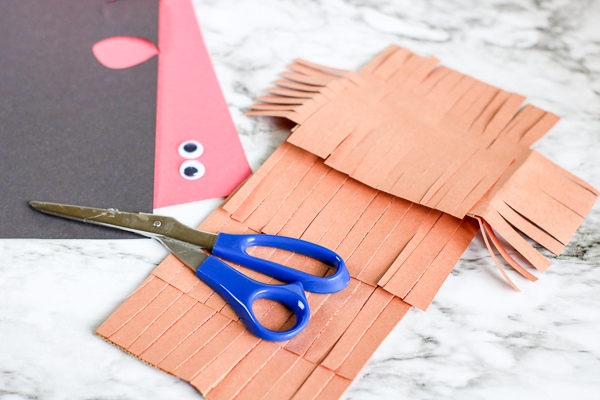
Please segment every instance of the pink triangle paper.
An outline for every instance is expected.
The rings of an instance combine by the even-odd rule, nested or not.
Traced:
[[[209,57],[190,1],[161,1],[159,7],[159,55],[158,70],[154,208],[158,208],[195,201],[226,196],[232,192],[251,172]]]
[[[175,1],[161,1],[159,5],[158,48],[151,42],[143,38],[126,36],[115,36],[97,42],[92,49],[99,62],[108,68],[119,69],[132,67],[158,54],[157,101],[153,209],[229,195],[251,172],[237,133],[201,35],[192,5],[189,0]]]

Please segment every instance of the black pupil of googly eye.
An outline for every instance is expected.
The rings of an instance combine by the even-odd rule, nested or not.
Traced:
[[[197,168],[192,166],[187,166],[183,171],[184,174],[189,177],[193,177],[199,172]]]
[[[183,147],[184,151],[191,153],[197,150],[198,146],[196,144],[192,143],[186,143]]]

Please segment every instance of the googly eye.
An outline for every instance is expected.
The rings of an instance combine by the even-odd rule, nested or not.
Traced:
[[[180,144],[178,151],[179,155],[187,159],[192,159],[197,158],[202,155],[204,151],[204,147],[200,142],[193,140],[189,140]]]
[[[181,164],[180,169],[180,175],[184,178],[188,180],[195,180],[200,178],[205,175],[206,170],[203,164],[196,160],[187,160]]]

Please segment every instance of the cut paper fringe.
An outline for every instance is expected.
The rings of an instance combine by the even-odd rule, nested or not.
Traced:
[[[551,162],[528,147],[541,137],[558,121],[558,117],[530,105],[523,105],[523,96],[506,92],[440,65],[436,58],[424,58],[398,46],[390,46],[357,73],[322,66],[299,59],[289,66],[290,72],[281,75],[287,79],[277,81],[278,88],[269,89],[271,96],[262,96],[247,114],[285,117],[299,124],[287,141],[325,160],[326,165],[375,189],[462,219],[468,216],[483,220],[512,246],[536,269],[543,271],[551,264],[522,237],[521,232],[556,254],[560,254],[596,200],[598,193],[594,188]],[[514,268],[518,263],[502,249],[501,254]],[[517,270],[530,280],[532,275],[519,266]]]
[[[205,231],[239,233],[268,232],[303,238],[335,249],[347,262],[352,278],[346,290],[330,295],[308,295],[311,317],[308,327],[292,340],[280,343],[265,342],[249,334],[229,307],[188,268],[171,256],[159,265],[148,280],[125,301],[97,331],[97,335],[153,366],[188,381],[209,399],[241,398],[248,396],[259,398],[339,398],[368,361],[379,345],[414,304],[425,309],[476,233],[472,220],[461,220],[373,189],[325,165],[321,159],[285,142],[235,193],[199,227]],[[325,274],[322,268],[304,257],[291,256],[286,252],[264,250],[259,256],[316,274]],[[265,325],[277,328],[285,325],[290,317],[289,311],[269,303],[255,304],[254,310]],[[239,266],[234,266],[255,279],[266,280],[260,274]],[[435,252],[428,251],[433,243],[437,247]],[[404,290],[403,298],[393,293]]]
[[[512,258],[501,239],[542,272],[550,263],[520,235],[517,229],[555,253],[560,252],[595,200],[597,191],[528,148],[556,122],[556,117],[531,106],[520,107],[524,99],[485,84],[392,45],[357,73],[322,66],[298,60],[248,114],[284,117],[298,123],[290,138],[199,227],[212,232],[279,234],[305,239],[335,250],[346,262],[352,278],[347,288],[331,295],[307,295],[311,312],[310,324],[297,337],[285,342],[267,342],[250,335],[224,301],[172,256],[163,261],[146,281],[96,330],[98,335],[153,366],[188,381],[208,399],[257,398],[288,399],[335,399],[341,396],[385,338],[413,306],[426,309],[479,229],[493,258],[507,280],[512,284],[493,251],[493,246],[514,269],[533,281],[535,277]],[[276,250],[256,249],[258,256],[315,274],[326,274],[321,265],[303,257]],[[262,323],[275,329],[289,324],[290,311],[268,302],[253,305]],[[233,266],[256,280],[274,282],[262,275],[239,266]]]
[[[96,334],[147,363],[189,382],[209,399],[242,398],[304,398],[309,395],[315,398],[327,399],[340,397],[368,360],[381,342],[410,309],[410,305],[382,289],[353,278],[345,290],[331,295],[308,295],[311,312],[311,319],[306,329],[293,339],[285,342],[267,342],[249,334],[233,312],[218,296],[173,256],[169,256],[152,274],[97,330]],[[239,233],[254,232],[231,218],[231,214],[219,208],[202,224],[201,229]],[[290,315],[288,310],[268,304],[255,305],[254,310],[265,325],[278,327],[285,324]],[[311,272],[304,259],[287,260],[289,265]],[[256,279],[265,280],[257,273],[238,266],[243,272]],[[269,254],[268,259],[281,262],[281,254]]]
[[[288,143],[283,143],[272,156],[223,206],[223,210],[230,213],[232,219],[254,231],[264,233],[291,236],[318,243],[335,251],[345,260],[351,275],[372,286],[381,286],[389,292],[422,309],[427,308],[437,291],[476,233],[476,225],[472,219],[462,220],[374,189],[324,164],[320,158]]]

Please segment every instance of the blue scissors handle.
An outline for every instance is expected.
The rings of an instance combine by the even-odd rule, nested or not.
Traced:
[[[300,282],[294,282],[280,285],[264,284],[254,280],[239,272],[217,258],[209,256],[196,271],[196,275],[222,297],[233,309],[240,318],[249,331],[258,337],[273,341],[281,341],[290,339],[299,333],[307,325],[310,315],[309,306],[304,293],[304,288]],[[263,298],[272,300],[284,305],[294,313],[296,318],[295,326],[286,331],[274,331],[267,328],[259,322],[252,308],[254,301]]]
[[[305,290],[316,293],[331,293],[339,291],[346,287],[350,279],[349,273],[344,262],[340,256],[331,250],[317,244],[294,238],[264,234],[235,234],[219,233],[211,254],[262,273],[284,282],[301,282]],[[324,277],[314,275],[285,266],[274,262],[249,255],[247,249],[254,246],[260,246],[281,249],[304,255],[320,261],[336,270],[334,274]]]

